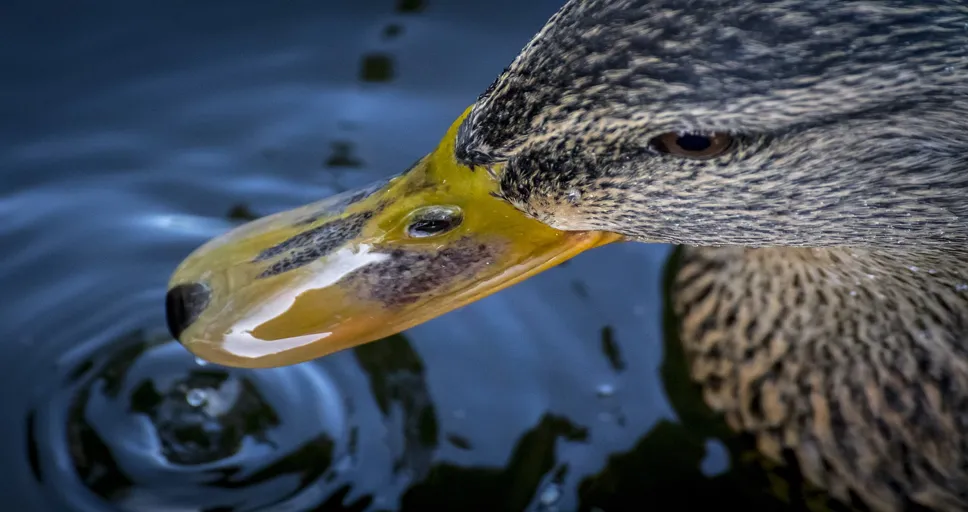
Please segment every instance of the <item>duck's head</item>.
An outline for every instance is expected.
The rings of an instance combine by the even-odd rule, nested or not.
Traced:
[[[171,332],[195,355],[231,366],[264,367],[300,362],[393,334],[487,295],[599,245],[621,239],[702,245],[743,245],[943,247],[968,241],[968,135],[968,9],[956,2],[888,0],[769,0],[572,0],[561,9],[472,107],[459,117],[433,152],[391,180],[250,223],[205,244],[183,262],[172,277],[167,306]]]

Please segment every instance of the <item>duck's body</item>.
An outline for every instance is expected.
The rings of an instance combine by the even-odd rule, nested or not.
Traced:
[[[909,510],[912,503],[938,510],[965,510],[968,506],[968,304],[964,272],[968,254],[961,252],[925,257],[905,251],[890,253],[864,249],[736,248],[685,248],[676,280],[675,307],[681,321],[680,336],[691,362],[691,375],[702,387],[706,403],[723,414],[734,429],[755,434],[758,449],[776,462],[796,460],[806,478],[848,504],[859,499],[873,510]]]
[[[291,221],[284,215],[205,248],[186,263],[173,280],[176,316],[173,331],[196,352],[251,366],[294,362],[376,338],[382,331],[353,322],[357,300],[384,311],[397,331],[448,309],[440,300],[455,296],[462,304],[609,238],[593,238],[593,232],[617,233],[630,240],[686,245],[674,288],[682,341],[707,402],[738,430],[755,434],[760,451],[779,462],[792,454],[807,478],[839,498],[886,512],[920,506],[944,510],[968,510],[968,4],[953,1],[859,0],[572,0],[565,5],[455,126],[431,158],[372,197],[364,196],[337,219]],[[289,281],[260,281],[271,256],[288,255],[281,270],[296,279],[314,260],[347,270],[324,286],[327,291],[272,317],[259,308],[266,331],[257,339],[290,341],[326,331],[313,347],[281,348],[263,358],[231,347],[236,341],[217,333],[253,318],[222,309],[190,306],[196,280],[215,290],[214,301],[226,305],[229,295],[261,297],[260,287],[292,286]],[[435,218],[431,234],[421,202],[457,205],[464,213]],[[210,270],[228,258],[235,262],[227,290],[212,283]],[[341,247],[355,247],[374,262],[335,263]],[[494,277],[480,262],[514,270]],[[498,199],[464,201],[489,189]],[[516,220],[519,211],[545,225]],[[319,306],[336,310],[319,321]]]

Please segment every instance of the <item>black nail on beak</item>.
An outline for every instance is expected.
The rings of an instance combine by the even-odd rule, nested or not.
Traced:
[[[166,318],[168,327],[171,334],[175,339],[179,339],[183,331],[195,321],[208,304],[210,297],[210,292],[207,286],[197,283],[189,283],[176,285],[168,291],[166,297]]]

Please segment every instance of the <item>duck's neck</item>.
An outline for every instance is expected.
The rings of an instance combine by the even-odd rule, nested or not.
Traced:
[[[926,505],[948,504],[968,508],[968,249],[911,252],[892,249],[684,248],[674,290],[682,341],[691,361],[692,377],[702,385],[707,404],[723,413],[734,428],[756,434],[761,451],[781,462],[784,450],[794,452],[806,477],[846,501],[853,492],[876,509],[897,510],[914,500]]]

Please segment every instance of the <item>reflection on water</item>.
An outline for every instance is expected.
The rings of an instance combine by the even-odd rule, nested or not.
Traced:
[[[51,458],[39,456],[37,474],[49,474],[56,487],[68,488],[71,475],[92,493],[127,510],[205,508],[236,508],[248,510],[286,503],[311,503],[319,498],[318,488],[336,455],[348,455],[346,417],[338,389],[313,367],[298,367],[290,371],[245,372],[197,364],[177,344],[161,336],[150,339],[139,333],[113,342],[116,350],[81,361],[69,373],[69,386],[60,390],[68,407],[28,413],[42,425],[66,426],[61,439],[30,433],[31,451],[49,450],[54,457],[63,454],[70,458],[73,471],[43,467]]]
[[[397,336],[305,364],[270,370],[239,370],[198,363],[164,333],[163,302],[168,275],[191,250],[243,219],[296,206],[396,173],[431,149],[452,120],[481,92],[558,6],[559,1],[520,2],[398,1],[323,2],[162,2],[110,0],[94,4],[9,2],[0,21],[5,88],[0,104],[0,241],[3,250],[0,373],[5,408],[0,420],[0,493],[11,510],[64,511],[151,510],[428,510],[442,505],[454,510],[627,510],[732,504],[780,509],[768,488],[802,505],[804,493],[792,475],[762,473],[754,456],[701,406],[674,342],[663,345],[662,267],[669,249],[636,244],[601,248],[522,284]]]

